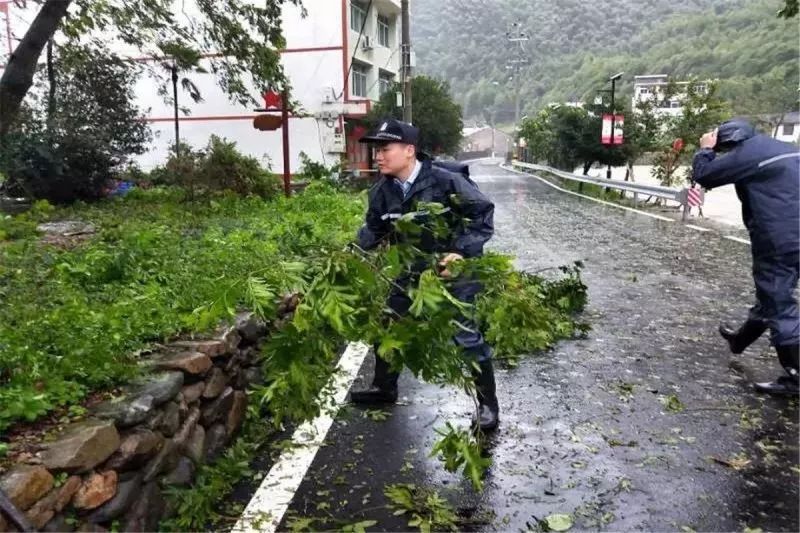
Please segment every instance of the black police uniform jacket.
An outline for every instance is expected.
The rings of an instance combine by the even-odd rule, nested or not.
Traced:
[[[366,222],[358,233],[359,245],[366,250],[374,248],[385,241],[391,244],[403,241],[407,238],[394,230],[394,223],[401,216],[410,213],[420,213],[418,219],[424,223],[425,215],[419,212],[420,202],[433,202],[441,204],[450,210],[445,216],[449,229],[446,235],[434,236],[433,232],[425,232],[413,243],[422,251],[428,253],[457,253],[466,258],[482,256],[484,244],[492,237],[494,229],[493,224],[494,205],[471,181],[460,175],[433,165],[431,159],[423,155],[418,155],[422,168],[405,198],[401,188],[394,177],[382,175],[369,191]]]

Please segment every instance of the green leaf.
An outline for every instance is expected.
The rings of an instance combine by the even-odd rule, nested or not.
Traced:
[[[680,412],[684,410],[684,407],[682,403],[675,394],[667,396],[661,396],[660,400],[667,410],[671,412]]]
[[[560,532],[569,530],[573,525],[573,520],[571,516],[567,514],[553,514],[544,518],[543,522],[548,530]]]

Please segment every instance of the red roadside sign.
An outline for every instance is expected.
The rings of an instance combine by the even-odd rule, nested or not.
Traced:
[[[612,114],[603,114],[602,117],[601,143],[607,145],[619,145],[623,144],[624,115],[619,114],[613,115],[614,129],[614,134],[612,139]]]

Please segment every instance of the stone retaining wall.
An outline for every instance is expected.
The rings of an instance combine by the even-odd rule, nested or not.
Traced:
[[[49,531],[106,531],[113,524],[121,531],[156,531],[160,520],[169,514],[162,492],[168,487],[192,485],[198,465],[216,460],[235,435],[244,420],[247,406],[246,387],[263,379],[256,354],[267,333],[266,325],[248,314],[238,316],[235,326],[225,329],[213,340],[178,340],[147,359],[148,373],[127,387],[123,395],[93,408],[85,420],[69,426],[28,463],[16,465],[0,478],[0,487],[37,530]],[[0,531],[15,531],[9,522],[0,514]]]

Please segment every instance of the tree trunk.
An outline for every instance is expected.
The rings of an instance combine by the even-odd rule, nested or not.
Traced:
[[[628,162],[627,164],[626,175],[625,181],[635,182],[634,173],[633,163],[632,162]]]
[[[53,37],[73,0],[46,0],[30,27],[12,54],[0,80],[0,140],[4,138],[17,114],[24,98],[32,84],[38,61],[47,42]]]
[[[47,125],[48,135],[52,137],[54,133],[54,129],[56,105],[56,77],[53,53],[54,41],[52,38],[48,41],[47,48],[47,72],[49,87],[47,106]]]
[[[785,117],[785,113],[781,114],[779,119],[776,122],[773,128],[772,137],[775,138],[777,137],[778,129],[782,123]]]

